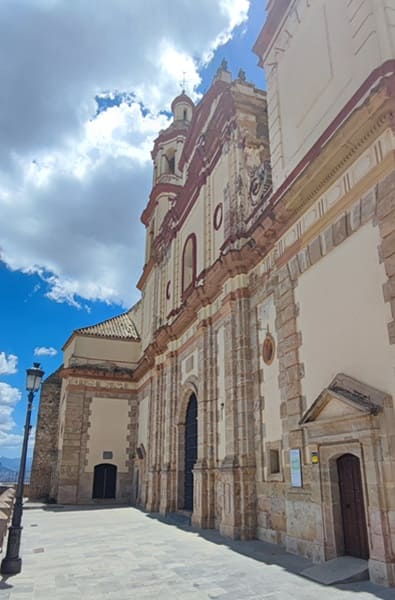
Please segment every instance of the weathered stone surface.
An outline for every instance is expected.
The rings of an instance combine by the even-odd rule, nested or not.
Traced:
[[[375,214],[376,210],[376,191],[374,187],[373,189],[363,196],[361,200],[361,224],[365,223],[372,219]]]
[[[350,233],[354,232],[360,227],[361,223],[361,203],[359,200],[350,210],[347,214],[347,228]]]
[[[342,215],[333,225],[333,237],[334,245],[337,246],[345,240],[347,236],[347,222],[346,215]]]
[[[381,250],[383,258],[385,259],[389,257],[395,253],[395,229],[384,238],[381,245]]]
[[[380,221],[380,226],[379,224],[380,229],[381,237],[385,238],[392,233],[395,229],[395,210],[394,210],[388,214]]]
[[[34,450],[29,494],[32,499],[43,498],[47,498],[51,496],[51,481],[55,475],[58,452],[57,448],[58,444],[59,410],[60,402],[61,380],[59,375],[59,371],[56,371],[43,382],[41,392],[35,445]]]
[[[395,198],[395,172],[393,172],[384,179],[378,182],[378,197],[380,201],[388,196]],[[379,217],[384,216],[378,214]]]
[[[321,247],[320,238],[318,237],[312,242],[311,242],[308,248],[309,252],[309,256],[311,265],[313,265],[317,262],[318,262],[322,255],[321,251]]]
[[[302,273],[308,269],[310,265],[309,255],[308,250],[308,248],[304,248],[306,249],[300,251],[298,254],[298,260],[300,272]]]
[[[325,229],[320,235],[321,239],[321,243],[322,253],[324,256],[332,250],[334,245],[333,236],[333,229],[331,224],[330,226]]]

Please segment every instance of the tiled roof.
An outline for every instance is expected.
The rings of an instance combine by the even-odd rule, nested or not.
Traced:
[[[135,325],[128,312],[122,314],[104,321],[97,324],[76,330],[74,334],[81,335],[85,335],[111,338],[135,340],[139,340],[139,335]]]

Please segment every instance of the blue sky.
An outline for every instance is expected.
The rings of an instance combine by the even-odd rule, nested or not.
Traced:
[[[61,347],[74,329],[104,320],[124,310],[140,298],[135,286],[143,265],[144,233],[139,217],[149,194],[151,179],[150,149],[155,135],[168,124],[166,113],[185,72],[186,89],[196,99],[209,88],[215,71],[224,57],[235,78],[242,67],[250,81],[264,88],[264,74],[251,50],[264,21],[264,0],[201,0],[194,9],[182,0],[172,2],[174,14],[165,13],[169,3],[137,1],[113,0],[109,19],[108,4],[101,0],[75,4],[62,0],[3,0],[0,6],[0,72],[9,95],[0,96],[0,248],[0,390],[0,455],[18,456],[26,406],[25,369],[38,360],[48,376],[62,363]],[[96,100],[100,96],[100,116]],[[187,31],[193,21],[194,31]]]

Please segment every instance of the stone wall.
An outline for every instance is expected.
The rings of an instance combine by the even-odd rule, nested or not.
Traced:
[[[41,499],[51,497],[51,479],[56,471],[58,438],[59,413],[61,384],[60,370],[57,370],[43,382],[41,391],[34,452],[31,476],[29,497],[32,499]]]
[[[0,486],[0,550],[2,550],[5,537],[6,537],[8,525],[11,518],[13,505],[14,501],[15,492],[15,488],[13,487]]]
[[[63,441],[58,460],[58,471],[55,495],[58,502],[66,504],[87,504],[101,502],[92,499],[93,476],[93,467],[88,458],[90,451],[98,441],[92,423],[95,416],[92,412],[93,399],[104,399],[111,406],[112,398],[127,403],[127,424],[122,429],[124,437],[123,443],[125,448],[124,463],[117,461],[117,487],[116,498],[108,502],[124,504],[135,501],[136,493],[132,488],[133,476],[133,457],[137,443],[137,402],[135,393],[131,388],[131,377],[128,369],[112,371],[110,367],[76,367],[69,371],[63,371],[65,393],[66,397],[63,431]],[[119,427],[111,428],[111,418],[105,424],[116,437],[119,433]],[[95,455],[98,461],[113,463],[113,459],[100,459]],[[101,448],[104,450],[112,448]]]

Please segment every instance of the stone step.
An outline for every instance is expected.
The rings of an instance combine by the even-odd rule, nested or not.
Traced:
[[[342,583],[347,583],[369,579],[368,562],[369,561],[349,556],[343,556],[309,567],[302,571],[301,575],[324,585],[332,585]]]
[[[180,512],[168,513],[166,514],[165,519],[169,522],[179,525],[184,526],[190,526],[191,524],[191,513],[187,511],[178,511]]]

